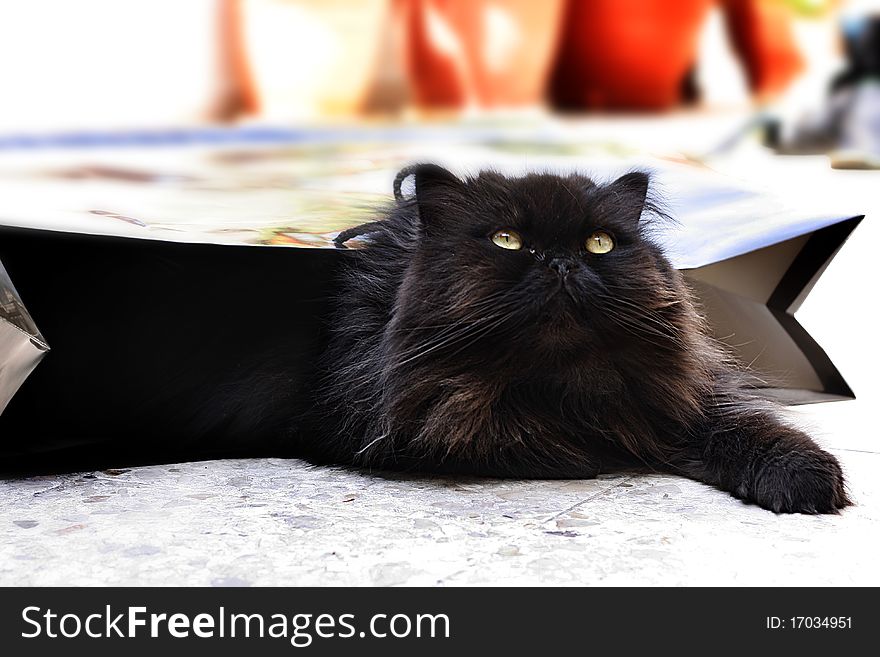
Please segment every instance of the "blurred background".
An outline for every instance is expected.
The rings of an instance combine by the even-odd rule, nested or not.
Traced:
[[[832,0],[356,0],[128,0],[30,0],[0,6],[0,133],[21,133],[54,130],[182,125],[204,122],[385,121],[550,113],[671,112],[685,108],[718,111],[777,105],[793,117],[827,112],[832,85],[858,85],[877,78],[879,54],[876,2]],[[837,127],[812,125],[810,141],[832,140]],[[812,116],[813,123],[832,120],[827,116]]]

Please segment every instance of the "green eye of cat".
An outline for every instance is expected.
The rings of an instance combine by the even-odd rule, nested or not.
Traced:
[[[521,236],[515,231],[507,229],[502,229],[495,232],[491,237],[491,241],[498,247],[511,250],[518,250],[522,248],[523,244]]]
[[[610,252],[615,247],[613,239],[609,233],[599,230],[590,235],[587,239],[585,245],[588,252],[595,254],[604,254]]]

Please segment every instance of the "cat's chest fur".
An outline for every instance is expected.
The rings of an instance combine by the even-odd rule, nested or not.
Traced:
[[[481,373],[445,373],[427,370],[405,389],[389,389],[387,415],[391,422],[390,432],[397,437],[392,446],[396,454],[429,461],[438,469],[493,474],[496,470],[508,473],[520,466],[534,474],[536,466],[547,467],[548,475],[559,476],[561,472],[576,477],[595,473],[603,461],[617,458],[637,444],[646,445],[658,439],[656,417],[650,421],[641,415],[639,397],[642,393],[638,383],[612,368],[591,367],[584,363],[556,369],[513,376],[501,367]]]

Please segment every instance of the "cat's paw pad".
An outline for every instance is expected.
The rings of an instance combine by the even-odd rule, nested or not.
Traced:
[[[746,497],[761,506],[777,513],[796,513],[815,514],[834,513],[851,504],[846,493],[842,469],[834,456],[817,448],[809,451],[798,450],[775,455],[758,470]]]

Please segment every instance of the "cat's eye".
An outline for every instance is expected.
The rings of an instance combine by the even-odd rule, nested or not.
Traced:
[[[522,249],[523,243],[521,236],[515,231],[507,229],[502,229],[497,231],[491,236],[491,240],[495,245],[505,249],[514,250]]]
[[[610,252],[615,247],[613,239],[609,233],[599,230],[590,235],[587,239],[585,245],[588,252],[595,254],[604,254]]]

